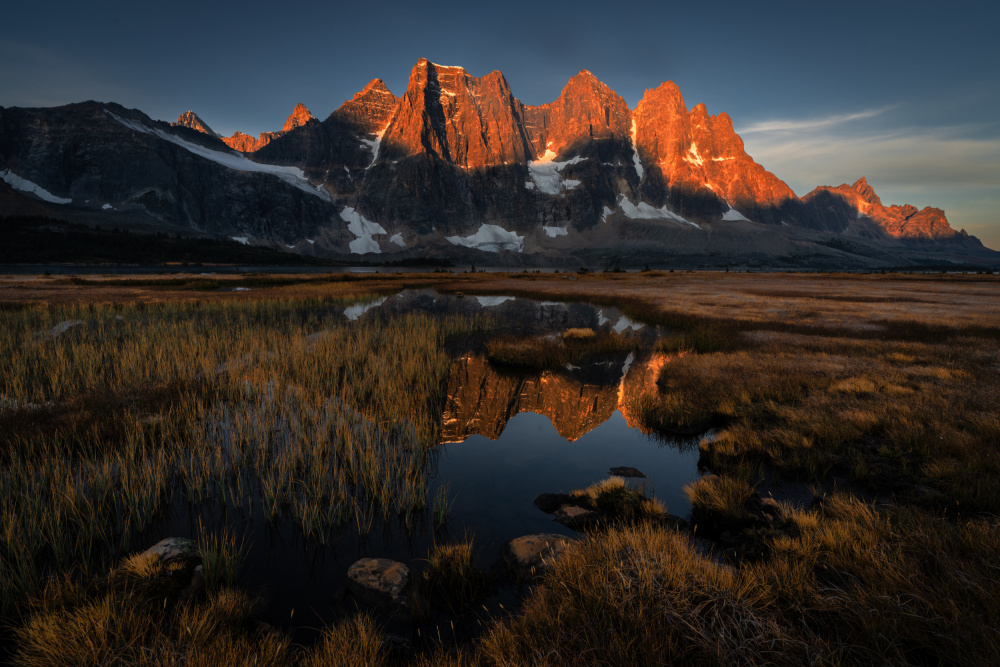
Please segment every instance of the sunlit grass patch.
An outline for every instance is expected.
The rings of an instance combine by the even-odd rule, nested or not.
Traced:
[[[586,507],[600,512],[606,519],[614,521],[635,521],[646,518],[651,519],[662,519],[667,513],[667,508],[660,500],[645,496],[645,486],[640,484],[638,488],[632,488],[623,477],[611,476],[582,489],[571,492],[570,497]]]

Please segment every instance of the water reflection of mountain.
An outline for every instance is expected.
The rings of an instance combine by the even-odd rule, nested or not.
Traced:
[[[484,355],[467,354],[456,359],[451,368],[443,419],[442,438],[444,442],[460,442],[472,435],[481,435],[491,439],[497,439],[513,416],[521,412],[533,412],[547,416],[563,438],[574,441],[608,420],[616,410],[621,410],[629,426],[636,427],[628,399],[653,390],[659,369],[669,360],[664,354],[649,353],[596,362],[581,368],[549,370],[533,373],[513,373],[493,367]]]

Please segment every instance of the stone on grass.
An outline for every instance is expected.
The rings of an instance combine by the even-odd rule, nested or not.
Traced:
[[[201,560],[196,542],[188,538],[170,537],[162,540],[152,547],[146,550],[143,555],[146,556],[153,554],[157,555],[162,562],[167,563],[174,561],[180,561],[191,562]]]

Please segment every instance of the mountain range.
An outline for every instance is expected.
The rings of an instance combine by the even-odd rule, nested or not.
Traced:
[[[678,87],[669,81],[647,91],[634,109],[586,69],[570,79],[556,100],[541,106],[523,105],[499,70],[477,78],[462,68],[438,65],[421,58],[412,69],[406,91],[398,98],[377,78],[322,121],[299,103],[279,131],[221,137],[191,110],[170,125],[114,103],[86,102],[51,108],[0,108],[0,216],[45,216],[77,223],[221,238],[304,254],[366,262],[445,258],[482,264],[592,266],[630,265],[711,266],[731,265],[848,268],[959,263],[993,265],[1000,256],[963,231],[953,230],[941,209],[884,205],[865,178],[835,187],[821,186],[803,197],[749,156],[727,113],[711,115],[702,103],[689,110]]]

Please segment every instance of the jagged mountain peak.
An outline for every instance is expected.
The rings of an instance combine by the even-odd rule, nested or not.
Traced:
[[[222,136],[215,132],[192,110],[188,110],[179,116],[176,122],[171,125],[185,127],[195,130],[214,137]]]
[[[865,201],[873,205],[881,206],[881,200],[875,192],[874,188],[870,185],[865,177],[861,177],[851,185],[851,188],[857,192]]]
[[[343,123],[356,132],[362,134],[377,134],[385,129],[400,103],[400,99],[393,94],[381,79],[377,78],[371,80],[365,87],[331,114],[331,118]]]
[[[851,185],[843,184],[837,187],[825,186],[818,187],[804,197],[802,201],[809,202],[824,196],[832,196],[840,199],[856,212],[857,217],[864,217],[876,223],[888,235],[898,238],[926,238],[935,239],[950,238],[963,235],[950,227],[944,212],[940,209],[929,207],[920,210],[911,205],[897,205],[885,206],[867,179],[863,176]]]
[[[294,108],[292,114],[288,116],[282,129],[284,133],[304,125],[311,120],[316,120],[303,103],[298,103]]]
[[[478,252],[522,252],[560,261],[605,262],[609,256],[645,261],[649,253],[743,259],[750,257],[801,258],[806,262],[874,265],[888,257],[989,255],[975,239],[952,231],[940,209],[883,205],[866,178],[799,197],[749,156],[727,113],[712,115],[703,103],[688,109],[678,86],[670,80],[647,90],[634,111],[610,88],[585,68],[569,79],[557,98],[541,107],[521,104],[500,71],[473,77],[463,67],[441,66],[422,58],[413,68],[406,92],[398,98],[375,78],[321,123],[300,103],[281,131],[262,133],[259,140],[239,132],[223,140],[232,147],[253,154],[251,161],[222,150],[206,124],[192,112],[182,115],[174,132],[137,112],[99,103],[51,110],[0,109],[0,131],[27,138],[6,143],[16,152],[0,155],[0,176],[8,187],[54,205],[87,209],[87,214],[120,215],[226,234],[295,247],[303,240],[327,253],[403,253],[406,257],[467,255]],[[79,140],[54,142],[36,129],[52,126]],[[95,181],[90,166],[90,155],[98,155],[101,179]],[[191,185],[206,179],[221,186],[207,190]],[[122,155],[127,158],[130,173],[121,175]],[[153,154],[170,156],[166,162],[146,159]],[[37,144],[48,150],[21,150]]]

